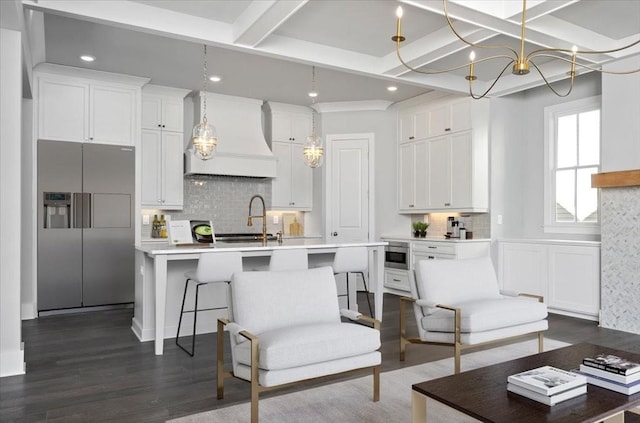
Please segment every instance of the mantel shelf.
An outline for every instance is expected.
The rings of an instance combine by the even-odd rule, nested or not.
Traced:
[[[610,188],[619,187],[640,186],[640,169],[636,170],[629,170],[623,171],[605,172],[592,175],[592,182],[591,184],[593,188]]]

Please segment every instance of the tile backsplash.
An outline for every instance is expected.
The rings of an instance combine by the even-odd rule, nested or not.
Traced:
[[[233,232],[244,233],[261,231],[261,222],[256,221],[253,227],[247,227],[247,221],[249,206],[249,202],[252,196],[258,194],[264,197],[268,209],[271,203],[271,180],[267,178],[258,178],[223,176],[195,175],[184,179],[184,210],[167,210],[163,211],[153,210],[143,210],[143,214],[163,214],[171,216],[171,220],[211,220],[215,231],[219,233],[228,233]],[[142,225],[142,239],[149,239],[151,231],[151,225]],[[262,206],[259,200],[254,200],[252,213],[257,214],[262,214]]]
[[[473,238],[490,238],[490,213],[484,213],[464,214],[456,213],[432,213],[425,215],[416,215],[412,217],[412,222],[418,220],[424,220],[430,224],[427,230],[428,236],[443,236],[447,231],[447,220],[448,216],[455,216],[456,220],[463,221],[466,229],[473,232]]]
[[[263,178],[199,175],[194,175],[184,179],[184,210],[143,210],[142,215],[149,215],[149,222],[153,222],[153,214],[163,214],[174,220],[211,220],[216,233],[260,233],[262,229],[262,222],[257,218],[251,228],[247,226],[249,203],[252,196],[258,194],[264,197],[267,208],[267,232],[274,234],[279,231],[283,231],[282,219],[283,211],[269,211],[271,200],[271,179]],[[151,238],[151,225],[142,224],[142,240],[147,240]],[[254,200],[252,214],[262,215],[262,206],[259,200]],[[304,223],[304,212],[287,212],[295,214],[298,222]]]

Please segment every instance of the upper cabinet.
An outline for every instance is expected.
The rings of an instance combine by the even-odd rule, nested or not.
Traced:
[[[142,137],[140,149],[141,155],[141,197],[142,207],[172,210],[183,208],[183,155],[184,147],[183,124],[184,97],[188,94],[189,90],[151,85],[146,85],[142,92]]]
[[[428,111],[420,107],[418,110],[409,110],[404,112],[400,112],[399,115],[398,127],[399,133],[398,139],[399,143],[404,143],[416,140],[420,140],[426,138],[429,132],[428,127]]]
[[[487,101],[479,101],[468,98],[446,98],[398,113],[398,209],[400,213],[454,212],[488,212],[488,186],[489,182],[488,139],[489,110]],[[413,123],[414,133],[423,138],[409,139],[403,129],[408,128]],[[415,131],[417,121],[421,123],[421,128],[427,133]]]
[[[37,79],[37,138],[42,139],[78,142],[90,142],[106,144],[135,145],[140,137],[140,88],[148,79],[48,64],[42,64],[35,68]]]
[[[428,109],[428,137],[434,137],[471,129],[471,111],[472,101],[478,101],[468,98],[460,100],[448,102]]]
[[[265,117],[265,137],[277,160],[276,171],[276,177],[272,179],[272,209],[285,210],[312,211],[313,170],[304,164],[303,143],[312,131],[312,109],[305,107],[271,102],[264,104],[263,109]]]
[[[142,108],[142,129],[153,129],[177,132],[183,132],[184,128],[183,121],[184,99],[184,92],[188,93],[188,90],[169,89],[164,95],[154,86],[148,86],[143,89]],[[159,94],[151,94],[156,92]]]
[[[274,110],[274,103],[270,103],[272,106],[272,141],[291,142],[302,144],[311,133],[312,129],[312,121],[311,110],[307,108],[293,109],[279,109],[276,105]]]

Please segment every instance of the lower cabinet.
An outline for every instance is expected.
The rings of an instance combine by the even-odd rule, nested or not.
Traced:
[[[458,241],[417,241],[411,242],[411,269],[414,270],[419,260],[447,259],[460,259],[481,257],[490,255],[490,240]]]
[[[500,241],[498,275],[500,285],[502,289],[517,292],[524,292],[544,296],[550,311],[598,321],[600,306],[600,242],[548,241],[537,241]]]
[[[410,295],[410,281],[409,274],[415,269],[418,262],[422,260],[447,259],[460,259],[481,257],[490,255],[490,250],[491,240],[480,240],[457,241],[445,240],[434,240],[414,241],[410,242],[410,257],[409,270],[403,270],[386,268],[384,282],[385,288],[389,288],[391,293],[401,293],[406,295]]]
[[[410,292],[410,287],[409,276],[408,271],[404,270],[400,270],[387,268],[384,273],[384,286],[388,288],[396,289],[402,291]]]

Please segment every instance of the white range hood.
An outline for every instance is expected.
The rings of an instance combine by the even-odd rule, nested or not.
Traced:
[[[276,159],[267,144],[262,129],[262,101],[248,98],[207,93],[207,118],[209,123],[214,125],[217,131],[218,141],[216,153],[212,159],[204,161],[198,158],[191,152],[185,151],[185,175],[196,174],[221,175],[256,177],[276,177]],[[194,117],[195,123],[200,122],[204,100],[204,92],[200,92],[194,99]]]

